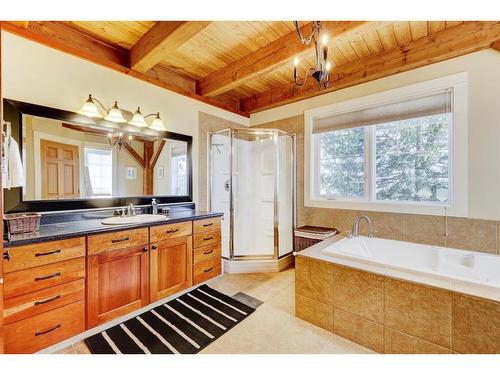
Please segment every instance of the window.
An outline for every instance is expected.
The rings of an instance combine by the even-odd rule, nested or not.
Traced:
[[[112,150],[103,148],[91,147],[84,147],[84,178],[85,196],[90,197],[97,197],[112,196],[112,182],[113,178],[112,161]]]
[[[407,87],[306,112],[306,127],[305,200],[306,206],[326,207],[416,213],[442,214],[445,207],[449,210],[449,214],[463,215],[467,209],[467,170],[466,105],[457,109],[456,103],[466,103],[466,85],[452,84],[432,85],[425,91],[423,82],[414,93]],[[461,151],[453,154],[454,149]]]
[[[171,152],[171,173],[172,177],[171,184],[171,188],[172,194],[177,195],[187,195],[187,150],[185,144],[176,147],[172,147]]]

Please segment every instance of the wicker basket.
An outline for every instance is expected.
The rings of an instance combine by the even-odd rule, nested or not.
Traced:
[[[28,212],[26,213],[22,213],[8,214],[4,215],[4,219],[6,223],[8,232],[12,234],[26,233],[35,232],[39,230],[41,215],[37,213],[32,213]]]
[[[297,228],[294,233],[294,251],[300,251],[335,235],[338,233],[338,230],[334,228],[328,228],[312,226],[302,226],[304,227]]]

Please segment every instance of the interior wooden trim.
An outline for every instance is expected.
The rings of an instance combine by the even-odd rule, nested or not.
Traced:
[[[152,28],[148,30],[130,50],[130,68],[139,72],[144,73],[160,62],[169,50],[174,50],[183,43],[191,38],[210,24],[210,22],[204,21],[157,21]]]
[[[8,22],[1,22],[2,31],[3,30],[58,50],[83,59],[112,69],[128,75],[135,78],[204,103],[248,118],[249,114],[227,104],[227,102],[222,103],[212,98],[207,98],[197,94],[188,92],[183,87],[179,88],[176,83],[178,79],[171,79],[175,74],[168,70],[168,74],[162,69],[155,70],[155,74],[144,74],[133,70],[128,67],[129,63],[128,53],[124,50],[111,47],[86,35],[57,22],[40,22],[30,21],[28,29]]]
[[[242,109],[249,113],[253,113],[337,90],[417,68],[491,47],[492,43],[500,39],[500,22],[494,21],[467,22],[405,44],[397,48],[364,58],[357,61],[333,68],[330,84],[327,89],[319,90],[315,81],[311,80],[300,88],[292,82],[283,86],[246,98],[241,101]]]

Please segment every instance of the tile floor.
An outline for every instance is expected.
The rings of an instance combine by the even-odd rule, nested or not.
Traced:
[[[243,292],[264,302],[253,314],[204,349],[199,353],[214,354],[330,354],[364,354],[373,352],[365,348],[308,323],[295,317],[294,312],[294,269],[289,269],[278,273],[248,274],[226,274],[210,283],[211,287],[231,296],[239,292]],[[83,341],[57,352],[67,354],[89,354],[88,350]]]

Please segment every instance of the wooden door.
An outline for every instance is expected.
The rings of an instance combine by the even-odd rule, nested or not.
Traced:
[[[87,328],[93,327],[145,306],[149,303],[149,257],[148,246],[144,245],[121,250],[113,251],[87,257]]]
[[[41,173],[42,199],[53,199],[76,198],[80,197],[79,188],[79,150],[78,146],[69,145],[45,140],[40,140],[41,156]]]
[[[189,287],[192,286],[192,236],[185,236],[162,241],[152,244],[150,258],[151,277],[150,284],[151,293],[150,297],[152,302],[159,300]]]

